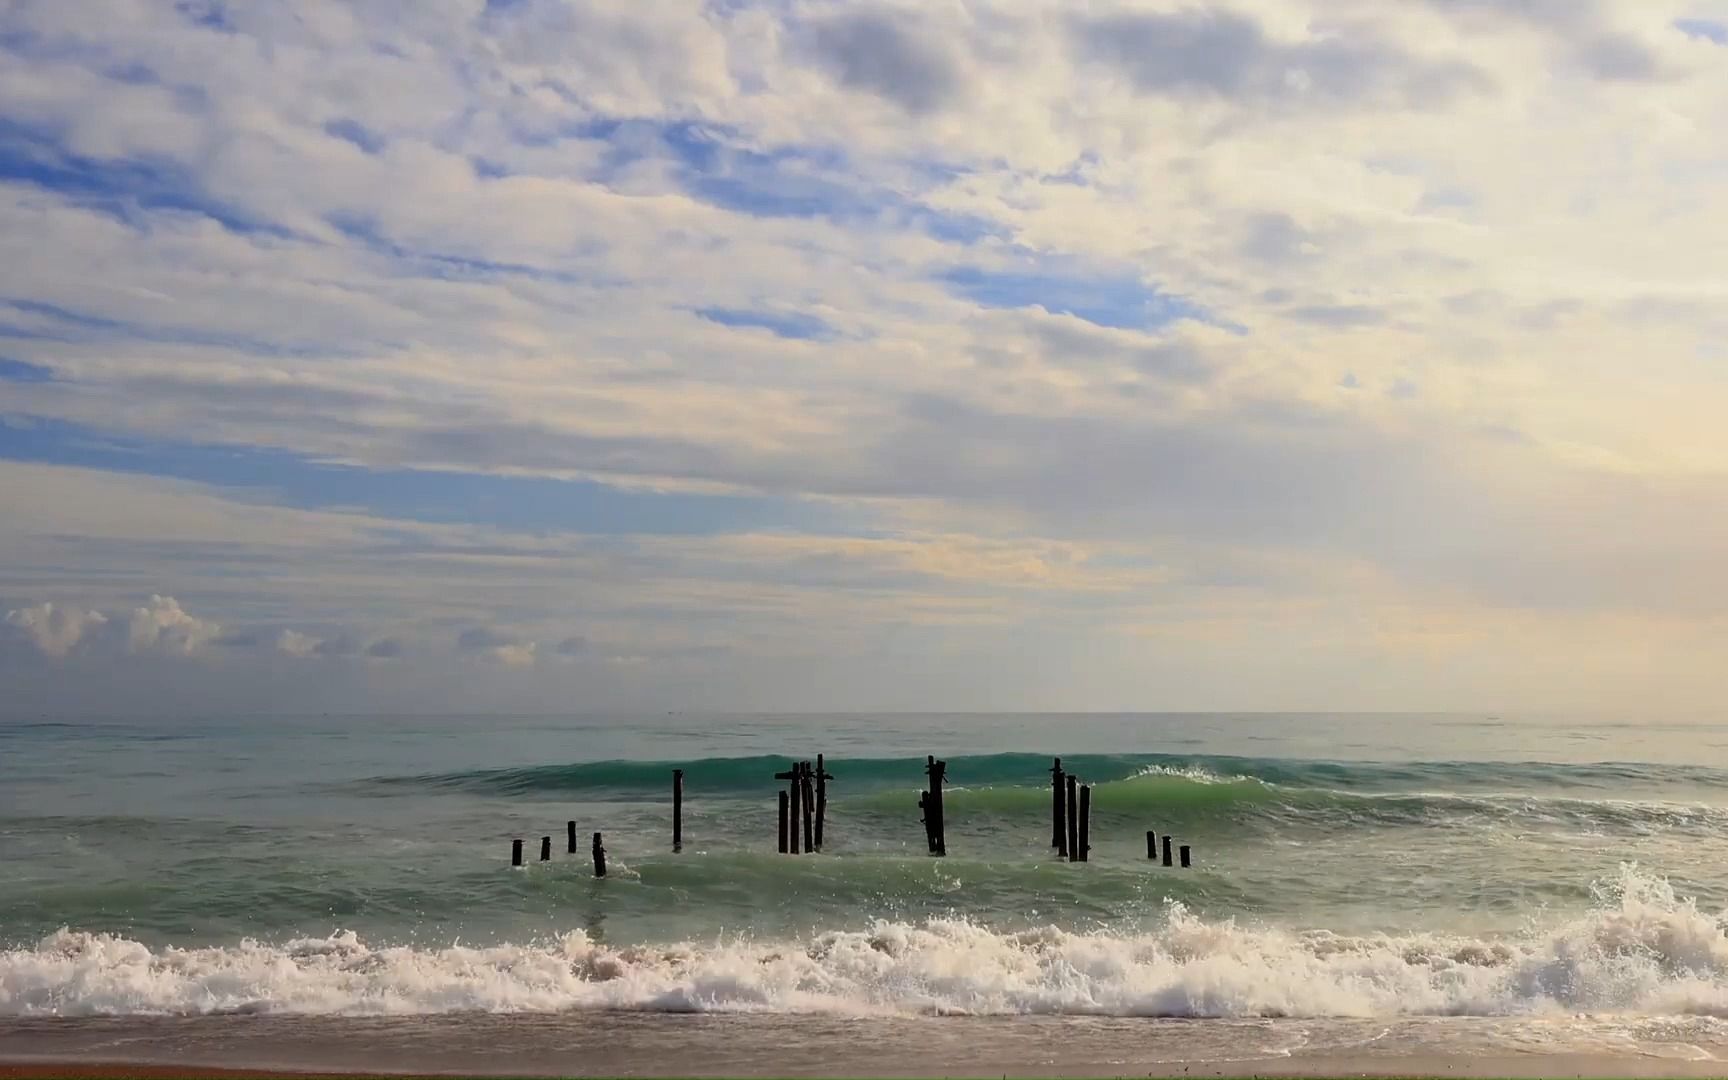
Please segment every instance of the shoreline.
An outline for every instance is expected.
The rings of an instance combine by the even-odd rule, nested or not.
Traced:
[[[1186,1020],[1091,1017],[861,1017],[818,1014],[585,1012],[348,1018],[268,1015],[0,1020],[0,1080],[158,1080],[165,1077],[413,1077],[803,1077],[1038,1076],[1237,1077],[1711,1077],[1728,1075],[1728,1023],[1710,1018],[1658,1017],[1385,1018],[1374,1020]]]

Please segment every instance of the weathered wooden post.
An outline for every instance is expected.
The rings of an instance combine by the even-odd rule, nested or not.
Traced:
[[[1067,855],[1070,861],[1077,861],[1079,848],[1078,825],[1078,810],[1077,777],[1069,773],[1065,778],[1066,785]]]
[[[796,762],[789,773],[790,808],[789,854],[797,854],[801,852],[799,833],[799,825],[801,818],[801,771]]]
[[[1052,780],[1052,845],[1062,857],[1067,855],[1067,832],[1065,822],[1065,777],[1060,757],[1055,757],[1051,768]]]
[[[788,854],[788,848],[789,793],[785,790],[779,790],[778,795],[778,854]]]
[[[826,781],[833,778],[826,772],[824,755],[819,753],[816,760],[816,798],[815,843],[816,850],[821,851],[823,844],[826,806]]]
[[[540,862],[549,861],[551,858],[551,836],[544,836],[542,840],[540,852]]]
[[[574,854],[578,852],[577,839],[577,828],[576,821],[567,821],[567,854]]]
[[[1091,785],[1081,785],[1079,791],[1078,861],[1089,861],[1090,839],[1089,833],[1091,789]]]
[[[592,853],[594,872],[595,877],[606,877],[606,851],[603,844],[603,837],[601,832],[594,832],[592,839]]]
[[[946,761],[938,761],[932,756],[927,756],[927,767],[929,774],[929,791],[925,809],[931,837],[931,853],[940,856],[945,856],[945,821],[942,789],[945,782]]]
[[[803,817],[803,842],[804,852],[808,854],[816,852],[814,828],[815,799],[813,773],[810,762],[800,762]]]
[[[928,791],[919,791],[918,804],[920,812],[920,822],[926,828],[927,850],[931,853],[935,852],[935,843],[930,810]]]
[[[512,840],[512,867],[521,867],[524,865],[523,852],[523,840],[519,838]]]
[[[1162,839],[1162,866],[1167,867],[1172,866],[1172,837],[1167,834]]]
[[[1155,831],[1149,829],[1146,834],[1147,848],[1147,858],[1150,860],[1156,860],[1157,856],[1157,840]]]
[[[682,846],[682,809],[684,770],[676,768],[673,772],[673,849],[675,854],[681,852]]]
[[[1179,847],[1180,865],[1183,868],[1191,868],[1191,859],[1190,846],[1185,844]]]

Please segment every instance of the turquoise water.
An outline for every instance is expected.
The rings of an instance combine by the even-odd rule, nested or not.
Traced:
[[[1255,715],[948,716],[20,719],[0,725],[0,1012],[14,1015],[250,1011],[350,1013],[592,1008],[1028,1012],[1233,1016],[1517,1013],[1537,1009],[1611,1009],[1643,1014],[1728,1012],[1728,942],[1717,914],[1728,900],[1728,724],[1558,717]],[[795,858],[775,854],[776,771],[822,752],[833,775],[823,853]],[[1050,756],[1093,785],[1092,860],[1069,865],[1050,851]],[[948,858],[927,856],[916,802],[926,753],[949,761]],[[1144,858],[1148,828],[1194,847],[1194,869],[1163,869]],[[683,853],[670,851],[672,769],[686,771]],[[604,832],[612,874],[592,878],[586,837]],[[565,821],[576,820],[582,851],[564,854]],[[510,869],[510,840],[520,837],[531,865]],[[555,859],[534,863],[543,835],[553,836]]]

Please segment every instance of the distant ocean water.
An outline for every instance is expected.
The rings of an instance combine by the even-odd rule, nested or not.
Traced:
[[[1693,1043],[1728,1037],[1728,943],[1728,724],[1564,717],[1250,715],[594,717],[15,718],[0,724],[0,1015],[16,1018],[262,1013],[352,1016],[577,1011],[813,1013],[867,1017],[958,1014],[1223,1018],[1587,1017],[1684,1022]],[[774,854],[776,771],[821,751],[833,774],[825,852],[796,858]],[[1091,862],[1066,865],[1049,850],[1049,758],[1094,784]],[[925,753],[949,760],[948,858],[926,856],[916,802]],[[1166,869],[1145,860],[1147,828],[1194,846],[1193,870]],[[684,852],[670,852],[670,777],[686,770]],[[604,831],[612,875],[591,878],[585,837]],[[565,820],[577,820],[583,851],[563,854]],[[525,838],[530,866],[508,867],[512,837]],[[535,864],[541,835],[554,837],[555,860]]]

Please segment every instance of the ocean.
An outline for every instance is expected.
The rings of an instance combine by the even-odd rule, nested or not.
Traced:
[[[825,1059],[880,1072],[1068,1071],[1076,1060],[1127,1070],[1427,1054],[1634,1055],[1665,1063],[1728,1061],[1728,725],[1707,720],[1461,715],[1013,715],[14,718],[0,723],[0,1058],[56,1053],[256,1064],[633,1072],[826,1071],[772,1049],[826,1030]],[[776,854],[776,772],[821,752],[833,776],[821,854]],[[1090,861],[1065,863],[1051,850],[1049,769],[1053,755],[1093,788]],[[917,801],[927,754],[947,760],[947,857],[928,856]],[[1147,829],[1192,846],[1192,869],[1166,868],[1146,858]],[[683,852],[671,851],[672,770],[685,771]],[[587,837],[603,832],[610,874],[593,877]],[[950,1062],[929,1050],[965,1030]],[[909,1042],[922,1050],[884,1059],[877,1047]],[[523,838],[529,865],[510,867],[512,839]],[[564,853],[568,820],[577,822],[580,851]]]

